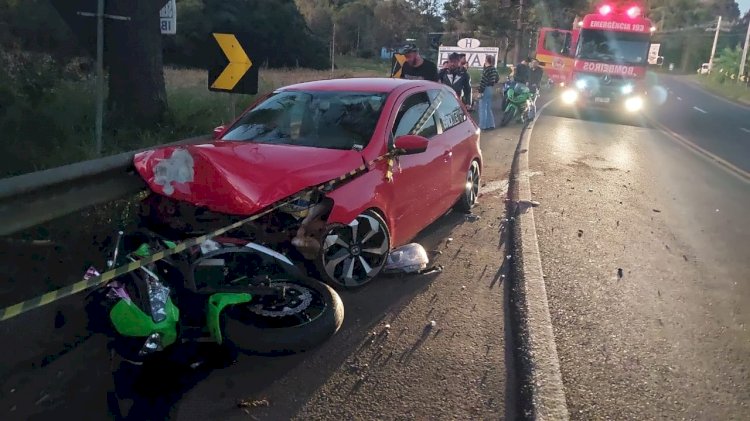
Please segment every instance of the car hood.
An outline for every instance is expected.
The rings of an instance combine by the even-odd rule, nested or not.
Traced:
[[[359,152],[350,150],[339,150],[283,145],[215,141],[209,144],[164,147],[135,154],[134,166],[151,190],[159,194],[222,213],[237,215],[252,215],[273,204],[306,188],[320,184],[341,176],[361,166],[364,160]]]

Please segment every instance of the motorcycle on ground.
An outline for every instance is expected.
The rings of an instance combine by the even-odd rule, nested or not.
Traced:
[[[87,297],[87,310],[92,330],[108,335],[115,390],[110,392],[108,400],[110,411],[117,419],[134,413],[122,402],[135,403],[130,395],[134,383],[141,374],[151,369],[178,361],[192,368],[205,364],[223,368],[233,363],[239,351],[264,354],[287,354],[305,351],[317,345],[335,333],[343,322],[344,309],[340,298],[334,290],[321,282],[308,278],[285,256],[258,244],[231,238],[215,238],[200,245],[149,264],[114,279],[91,292]],[[136,262],[162,250],[173,248],[176,244],[152,232],[143,230],[128,234],[118,233],[107,265],[109,269]],[[210,352],[202,356],[194,351],[202,344],[210,345]],[[89,268],[85,277],[99,275],[95,268]]]

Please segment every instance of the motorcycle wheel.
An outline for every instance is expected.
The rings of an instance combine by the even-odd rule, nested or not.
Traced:
[[[511,122],[514,117],[515,113],[512,108],[507,110],[506,110],[503,115],[500,125],[501,127],[505,127],[506,126]]]
[[[287,287],[287,303],[264,303],[263,297],[256,297],[249,303],[231,306],[225,312],[223,319],[223,335],[231,345],[244,352],[267,355],[281,355],[303,352],[315,347],[336,333],[343,323],[344,307],[339,295],[329,286],[319,281],[307,278],[289,280],[276,279],[273,283],[284,283]]]

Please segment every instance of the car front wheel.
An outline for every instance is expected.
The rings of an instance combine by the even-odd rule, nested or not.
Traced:
[[[349,288],[362,286],[375,278],[382,270],[386,263],[390,247],[390,234],[387,225],[381,216],[372,211],[368,210],[359,215],[350,224],[330,224],[322,240],[322,246],[317,261],[318,269],[324,281],[335,287]]]

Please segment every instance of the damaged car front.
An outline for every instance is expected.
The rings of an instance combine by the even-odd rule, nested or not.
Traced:
[[[135,168],[148,185],[152,193],[141,203],[142,222],[149,228],[175,239],[182,239],[208,233],[261,212],[282,202],[283,206],[227,234],[232,237],[269,246],[309,268],[320,254],[334,202],[327,192],[313,188],[361,169],[365,163],[363,152],[372,139],[388,96],[386,92],[366,92],[288,89],[277,91],[246,112],[213,141],[206,144],[164,147],[140,153],[134,157]]]

